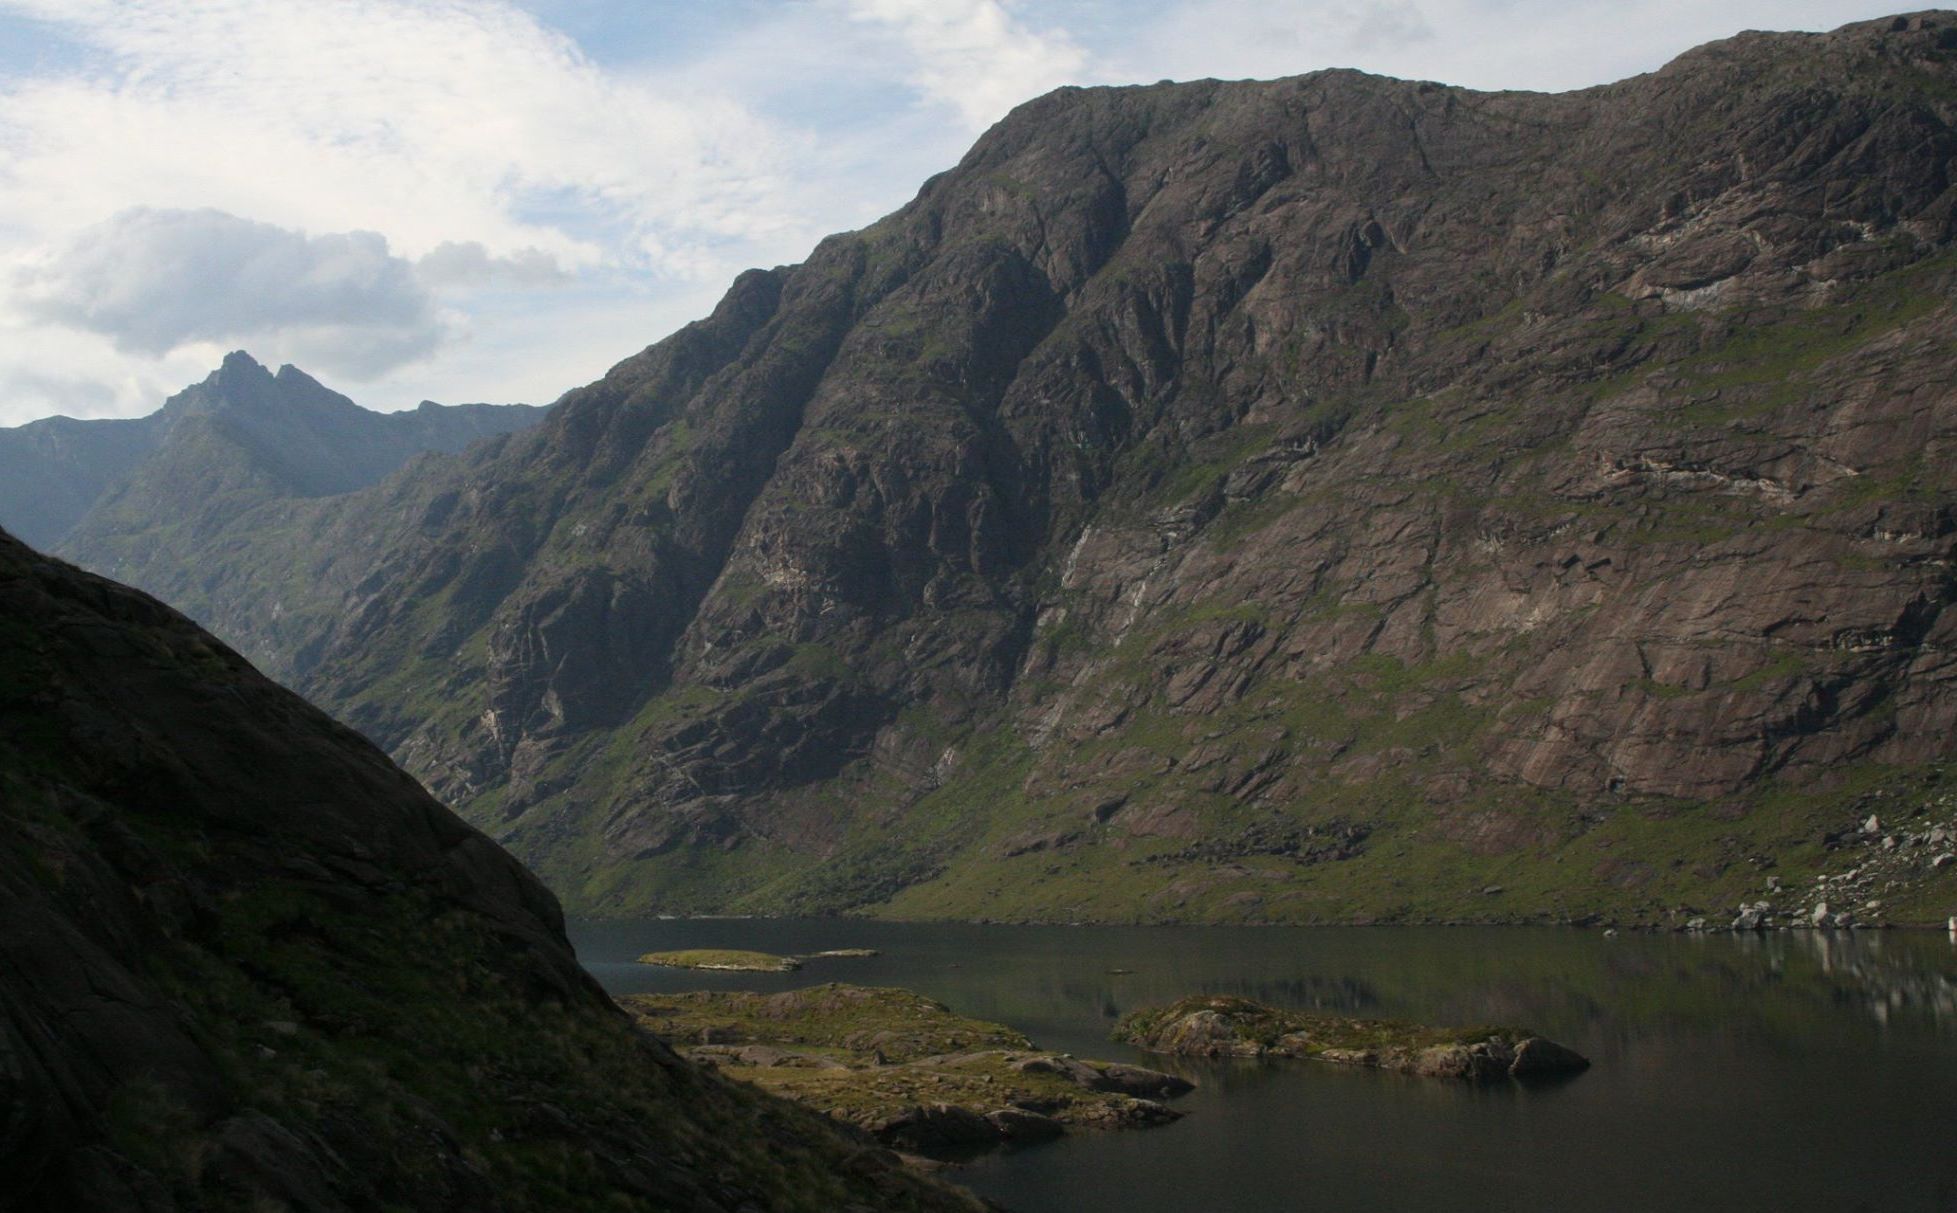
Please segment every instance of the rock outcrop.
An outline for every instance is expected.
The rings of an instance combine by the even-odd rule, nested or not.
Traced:
[[[1668,920],[1683,907],[1742,903],[1769,869],[1811,880],[1849,800],[1879,792],[1912,813],[1957,731],[1954,287],[1957,283],[1957,17],[1929,12],[1811,35],[1751,33],[1692,51],[1657,73],[1570,94],[1485,93],[1335,70],[1281,81],[1061,90],[1020,107],[902,211],[823,242],[803,265],[743,274],[714,313],[564,397],[543,425],[267,528],[282,553],[206,568],[198,610],[225,636],[383,745],[584,911],[838,911],[1077,920]],[[1892,921],[1943,921],[1957,875],[1923,868],[1889,907]]]
[[[1151,1052],[1209,1057],[1265,1057],[1300,1058],[1381,1069],[1421,1076],[1484,1082],[1507,1078],[1528,1079],[1576,1073],[1588,1068],[1591,1063],[1575,1051],[1521,1028],[1436,1028],[1393,1022],[1290,1011],[1238,997],[1197,995],[1164,1007],[1130,1013],[1117,1027],[1115,1037]]]
[[[468,1210],[968,1209],[976,1201],[903,1172],[886,1153],[800,1110],[707,1075],[634,1026],[577,965],[552,896],[511,857],[439,805],[369,743],[267,680],[184,618],[148,597],[49,559],[0,534],[0,1176],[0,1208],[30,1210]]]

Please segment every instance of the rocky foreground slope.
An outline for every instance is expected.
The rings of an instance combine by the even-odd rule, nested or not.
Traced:
[[[375,738],[584,911],[869,909],[908,916],[1250,920],[1715,916],[1850,862],[1830,847],[1865,816],[1921,817],[1957,726],[1953,557],[1957,16],[1927,12],[1816,35],[1750,33],[1691,52],[1657,73],[1570,94],[1484,93],[1334,70],[1286,80],[1058,91],[1021,107],[894,216],[822,243],[803,265],[743,275],[714,313],[566,396],[536,430],[335,502],[276,534],[267,575],[239,560],[210,580],[206,618],[289,681]],[[1957,878],[1914,852],[1876,899],[1892,919],[1942,921]]]
[[[633,1026],[576,965],[552,896],[503,851],[447,812],[369,744],[270,682],[186,620],[149,598],[43,557],[0,533],[0,1208],[28,1210],[514,1210],[967,1209],[977,1202],[899,1171],[884,1153],[813,1115],[703,1073]]]

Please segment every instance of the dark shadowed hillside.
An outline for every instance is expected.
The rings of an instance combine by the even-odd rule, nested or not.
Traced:
[[[219,630],[386,747],[584,910],[839,910],[966,916],[1319,920],[1690,916],[1859,863],[1851,829],[1871,813],[1920,820],[1957,721],[1953,555],[1957,17],[1933,12],[1816,35],[1750,33],[1688,53],[1658,73],[1572,94],[1483,93],[1333,70],[1282,81],[1062,90],[1021,107],[887,220],[823,242],[805,264],[741,276],[716,312],[568,395],[537,429],[305,512],[265,516],[265,546],[208,574],[199,607]],[[1941,921],[1957,880],[1904,834],[1885,912]]]
[[[28,1210],[518,1210],[955,1209],[977,1207],[960,1194],[906,1176],[880,1153],[816,1117],[701,1072],[634,1027],[576,964],[552,896],[500,848],[453,817],[368,743],[270,682],[182,617],[147,597],[45,558],[0,533],[0,1176],[0,1208]]]

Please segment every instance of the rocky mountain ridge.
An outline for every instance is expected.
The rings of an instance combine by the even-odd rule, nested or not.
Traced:
[[[865,911],[912,916],[1300,921],[1617,918],[1677,922],[1751,902],[1768,878],[1810,881],[1836,861],[1826,839],[1867,815],[1924,812],[1957,722],[1951,663],[1957,250],[1957,17],[1932,11],[1812,35],[1749,33],[1692,51],[1657,73],[1570,94],[1487,93],[1333,70],[1282,81],[1062,90],[1022,106],[892,217],[822,243],[803,265],[743,274],[714,313],[566,396],[539,427],[360,492],[250,520],[269,540],[206,572],[199,616],[395,755],[583,911]],[[1887,906],[1897,920],[1942,921],[1957,882],[1926,865]]]
[[[371,745],[263,677],[189,621],[145,596],[37,554],[0,532],[0,1173],[0,1208],[28,1210],[496,1210],[977,1209],[975,1199],[910,1176],[862,1136],[700,1070],[633,1025],[576,963],[551,894],[507,854],[446,811]]]
[[[219,488],[222,508],[237,509],[243,489],[261,496],[312,498],[369,487],[425,451],[453,452],[479,439],[527,427],[543,412],[538,406],[473,404],[446,406],[427,400],[414,410],[385,414],[363,409],[289,364],[271,372],[242,351],[235,351],[206,379],[169,398],[158,411],[141,418],[86,420],[57,416],[0,431],[0,524],[38,548],[72,545],[86,564],[121,558],[118,542],[137,552],[164,520],[199,504],[185,495],[184,485]],[[224,516],[215,509],[206,531]]]

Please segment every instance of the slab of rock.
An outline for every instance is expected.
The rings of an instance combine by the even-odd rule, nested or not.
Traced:
[[[1194,1089],[1194,1084],[1179,1076],[1123,1063],[1085,1062],[1066,1055],[1037,1055],[1016,1060],[1013,1065],[1018,1072],[1055,1074],[1090,1090],[1119,1093],[1138,1097],[1159,1098],[1184,1094]]]

